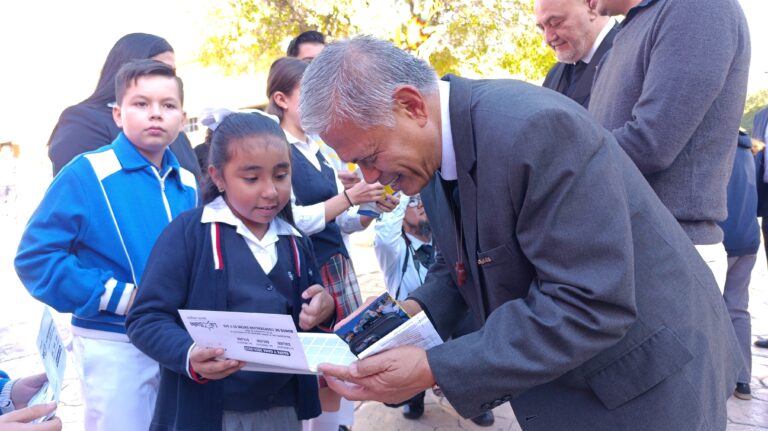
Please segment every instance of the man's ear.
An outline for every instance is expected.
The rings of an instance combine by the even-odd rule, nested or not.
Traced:
[[[416,120],[420,126],[426,125],[429,115],[426,102],[423,94],[413,86],[409,85],[403,85],[395,89],[393,96],[396,110],[401,110],[408,118]]]
[[[121,109],[119,105],[114,105],[112,109],[112,113],[113,119],[118,128],[122,129]]]

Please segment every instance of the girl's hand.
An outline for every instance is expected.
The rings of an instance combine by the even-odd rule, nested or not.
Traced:
[[[302,304],[302,309],[299,315],[299,325],[301,329],[308,330],[320,324],[329,320],[334,313],[335,305],[334,301],[330,294],[319,284],[315,284],[306,289],[302,294],[302,298],[310,302]]]
[[[377,206],[380,212],[390,212],[396,208],[399,204],[400,200],[398,196],[392,195],[388,195],[383,198],[377,201]]]
[[[353,172],[339,171],[337,175],[344,188],[348,190],[353,186],[361,181],[360,177]]]
[[[354,205],[358,205],[364,203],[377,201],[377,200],[381,199],[384,192],[384,188],[380,183],[369,184],[364,181],[360,181],[347,190],[346,189],[347,194]]]
[[[213,349],[194,346],[190,354],[190,363],[194,371],[198,374],[207,379],[214,380],[222,379],[230,375],[244,367],[246,363],[242,361],[233,360],[229,359],[225,360],[217,360],[215,359],[224,355],[224,349],[219,348]]]

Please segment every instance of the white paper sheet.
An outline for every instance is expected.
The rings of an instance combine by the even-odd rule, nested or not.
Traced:
[[[360,359],[400,346],[411,345],[419,347],[425,350],[436,346],[442,344],[442,340],[423,310],[417,314],[409,319],[372,345],[363,351],[358,355]]]
[[[58,332],[48,307],[45,307],[41,321],[40,328],[37,339],[37,345],[44,367],[48,381],[28,402],[29,406],[59,401],[63,382],[66,365],[66,351],[61,338]],[[35,424],[51,418],[55,412],[47,416],[34,421]]]
[[[199,346],[224,349],[226,358],[244,361],[248,363],[244,370],[297,374],[317,374],[317,364],[323,362],[341,365],[348,365],[356,359],[343,341],[334,334],[312,333],[298,333],[290,315],[199,310],[178,310],[187,330]]]

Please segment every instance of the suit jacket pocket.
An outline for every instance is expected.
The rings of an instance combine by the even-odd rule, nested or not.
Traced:
[[[678,371],[693,358],[690,352],[676,337],[671,330],[662,326],[641,343],[606,366],[587,377],[587,384],[608,409],[614,409],[644,393]]]
[[[528,292],[516,292],[513,286],[522,284],[516,282],[516,280],[525,274],[513,274],[513,268],[520,270],[519,265],[515,265],[516,259],[514,249],[508,244],[503,244],[489,250],[477,253],[477,266],[482,273],[486,285],[490,289],[496,291],[500,288],[505,290],[513,296],[507,299],[523,296]],[[528,287],[528,281],[521,285]]]

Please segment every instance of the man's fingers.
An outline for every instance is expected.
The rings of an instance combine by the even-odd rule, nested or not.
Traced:
[[[349,367],[327,363],[322,363],[318,365],[318,369],[324,377],[330,376],[343,380],[351,380],[352,377],[349,371]]]
[[[349,384],[341,380],[329,375],[325,375],[326,381],[328,385],[332,390],[348,400],[353,401],[370,400],[370,396],[369,391],[365,388],[361,386],[353,384]]]
[[[352,379],[361,379],[387,371],[388,366],[391,362],[387,355],[388,352],[383,352],[352,363],[349,367],[349,374]]]

